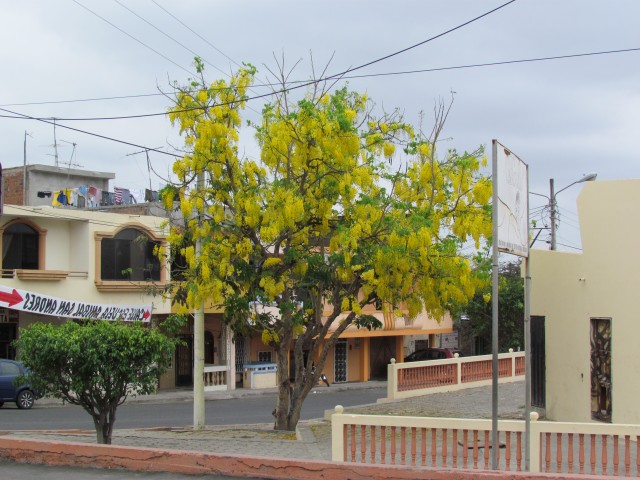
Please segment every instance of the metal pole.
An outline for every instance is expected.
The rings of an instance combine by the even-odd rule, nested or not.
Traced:
[[[499,295],[498,288],[499,270],[498,231],[498,223],[497,212],[499,199],[498,198],[497,145],[497,141],[493,139],[492,166],[493,203],[492,218],[492,414],[491,457],[492,469],[498,470],[498,449],[499,445],[498,438],[498,310],[498,301]]]
[[[531,401],[531,339],[530,306],[530,288],[531,284],[530,267],[530,259],[527,255],[525,259],[525,295],[524,328],[525,356],[525,471],[530,471],[531,428],[530,423]]]
[[[25,206],[27,205],[27,197],[26,199],[27,191],[27,142],[27,131],[25,130],[24,134],[23,157],[23,201],[22,205]]]
[[[194,314],[194,365],[193,369],[194,401],[194,430],[202,430],[205,426],[204,378],[204,301],[200,300]],[[198,218],[197,225],[198,231],[196,236],[195,251],[195,255],[198,262],[201,256],[202,248],[201,227],[202,229],[202,212],[197,212]],[[199,172],[197,178],[197,186],[196,195],[202,195],[204,180],[204,172]]]
[[[551,237],[550,250],[556,250],[556,203],[554,191],[554,180],[552,177],[550,180],[550,192],[549,201],[551,220]]]

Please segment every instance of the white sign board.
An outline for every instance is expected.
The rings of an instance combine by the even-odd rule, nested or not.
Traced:
[[[528,209],[528,166],[518,157],[494,139],[496,145],[497,167],[496,165],[498,203],[497,207],[498,239],[497,245],[499,251],[524,257],[528,257],[529,248]]]
[[[151,317],[152,305],[117,305],[95,304],[72,300],[68,300],[3,286],[0,286],[0,307],[5,307],[15,310],[51,316],[78,319],[89,319],[135,321],[148,322]]]

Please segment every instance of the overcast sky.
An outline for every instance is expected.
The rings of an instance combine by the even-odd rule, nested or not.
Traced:
[[[244,61],[259,67],[259,83],[266,80],[267,67],[275,68],[274,54],[291,66],[300,61],[290,78],[304,80],[311,78],[310,52],[318,69],[333,57],[327,73],[335,74],[410,47],[459,26],[506,3],[502,1],[417,0],[392,2],[353,0],[311,2],[303,0],[184,0],[175,3],[168,0],[2,0],[0,108],[28,116],[60,119],[56,130],[59,165],[77,164],[86,169],[116,173],[112,187],[157,188],[166,182],[148,171],[145,154],[132,155],[142,149],[63,128],[64,125],[134,144],[173,152],[182,142],[166,116],[120,120],[61,120],[161,113],[167,110],[170,100],[156,93],[169,90],[169,81],[188,82],[195,52],[203,58],[209,80],[225,76]],[[589,172],[598,172],[598,180],[640,178],[637,142],[640,125],[640,50],[572,58],[348,79],[351,89],[368,93],[381,109],[401,108],[407,120],[417,124],[421,110],[427,113],[427,127],[436,101],[456,97],[443,137],[441,148],[472,150],[483,144],[490,155],[491,139],[496,138],[529,165],[530,190],[549,195],[549,179],[554,177],[557,191]],[[640,48],[640,2],[633,0],[517,0],[489,15],[417,47],[356,71],[351,75],[372,75]],[[0,161],[5,168],[24,164],[23,143],[27,131],[27,163],[54,165],[54,127],[40,121],[0,118]],[[558,247],[572,251],[580,245],[575,199],[582,186],[576,185],[559,194],[560,221]],[[156,153],[149,154],[154,169],[162,178],[169,172],[172,157]],[[262,105],[255,100],[246,114],[255,118]],[[541,197],[531,197],[532,211],[547,201]],[[246,153],[256,155],[247,131]],[[545,232],[536,245],[544,249]]]

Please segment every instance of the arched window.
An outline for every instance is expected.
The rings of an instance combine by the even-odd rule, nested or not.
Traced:
[[[4,229],[2,237],[2,269],[8,270],[19,269],[31,269],[35,270],[39,269],[39,248],[40,234],[35,229],[24,223],[15,223]]]
[[[111,238],[103,238],[101,242],[101,280],[160,281],[160,262],[154,251],[161,243],[154,241],[142,231],[135,228],[125,228],[115,236]]]

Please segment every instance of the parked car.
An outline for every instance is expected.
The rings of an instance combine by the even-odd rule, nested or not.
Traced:
[[[36,394],[31,389],[30,385],[26,384],[22,385],[15,385],[14,380],[18,377],[27,374],[27,370],[20,362],[4,359],[0,359],[0,408],[7,402],[15,402],[20,409],[30,409],[33,405],[36,398]]]
[[[404,362],[413,362],[418,361],[439,359],[454,358],[456,353],[460,356],[462,356],[459,350],[455,349],[443,348],[429,348],[425,349],[417,350],[405,357]]]

